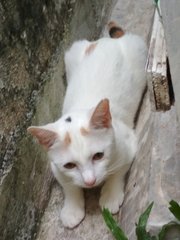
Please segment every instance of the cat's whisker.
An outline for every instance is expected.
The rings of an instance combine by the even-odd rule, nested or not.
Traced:
[[[118,168],[119,170],[122,166],[122,163],[117,164],[117,162],[108,167],[108,173],[111,172],[117,171]]]
[[[108,170],[106,174],[108,176],[114,174],[116,171],[117,173],[118,167],[120,170],[120,165],[119,168],[116,164],[116,166],[112,167],[109,169]]]
[[[73,184],[73,180],[71,178],[69,181],[65,181],[61,182],[63,186],[68,186],[69,184],[69,186]]]

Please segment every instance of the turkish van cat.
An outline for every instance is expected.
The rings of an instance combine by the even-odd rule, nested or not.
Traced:
[[[57,181],[62,185],[64,192],[64,205],[61,211],[61,219],[65,227],[73,228],[79,224],[85,216],[83,188],[90,188],[102,185],[101,195],[99,202],[101,208],[108,208],[113,214],[118,212],[124,197],[124,178],[136,153],[137,147],[137,142],[134,130],[134,118],[144,90],[146,85],[145,70],[145,65],[147,52],[146,45],[140,37],[124,31],[113,23],[111,22],[109,31],[111,38],[103,38],[92,42],[85,40],[75,42],[65,54],[65,64],[68,84],[63,106],[62,117],[55,122],[42,126],[32,126],[28,128],[29,132],[38,139],[39,143],[43,145],[48,153],[52,170]]]

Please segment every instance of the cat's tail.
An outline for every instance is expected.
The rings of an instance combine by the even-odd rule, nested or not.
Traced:
[[[109,33],[110,37],[113,38],[118,38],[122,37],[125,33],[123,29],[116,24],[115,22],[111,21],[111,23],[110,21],[108,25]]]

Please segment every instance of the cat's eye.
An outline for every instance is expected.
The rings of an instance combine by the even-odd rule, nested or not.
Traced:
[[[65,167],[63,168],[72,169],[76,167],[76,164],[71,162],[67,163],[63,166]]]
[[[104,157],[104,153],[102,152],[98,152],[95,154],[94,155],[92,159],[93,160],[95,161],[100,160]]]

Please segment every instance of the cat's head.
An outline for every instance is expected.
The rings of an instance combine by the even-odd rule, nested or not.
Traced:
[[[104,98],[94,109],[74,112],[64,115],[56,122],[40,127],[35,127],[33,126],[28,128],[29,132],[38,139],[39,143],[43,145],[47,149],[49,157],[56,169],[68,177],[68,181],[82,187],[93,187],[99,185],[106,177],[108,173],[108,167],[112,154],[112,149],[114,137],[114,134],[111,123],[111,117],[109,105],[109,101]]]

